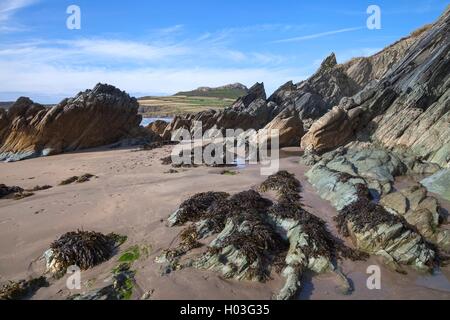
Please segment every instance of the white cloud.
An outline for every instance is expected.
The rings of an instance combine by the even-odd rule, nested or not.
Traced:
[[[284,39],[279,40],[272,42],[275,43],[285,43],[296,42],[314,39],[336,34],[350,32],[360,30],[366,28],[364,27],[356,27],[352,28],[347,28],[335,30],[324,32],[307,35],[303,36]]]
[[[205,85],[218,86],[228,83],[241,82],[249,86],[260,81],[264,81],[268,92],[272,92],[283,83],[293,78],[298,81],[304,79],[305,75],[297,74],[297,70],[283,69],[251,68],[165,68],[141,68],[122,70],[109,70],[105,68],[60,68],[49,65],[35,65],[3,62],[0,65],[0,69],[4,71],[0,75],[0,81],[2,85],[0,96],[4,93],[13,92],[18,92],[33,96],[43,94],[56,97],[73,96],[76,92],[92,87],[99,82],[103,82],[112,84],[131,93],[147,94],[155,92],[173,93]]]
[[[65,96],[71,96],[80,91],[93,86],[98,82],[106,82],[117,86],[122,89],[134,94],[173,93],[201,86],[218,86],[229,83],[240,82],[250,86],[259,81],[265,81],[268,92],[273,91],[280,85],[289,80],[303,80],[305,76],[302,69],[283,68],[279,65],[284,58],[272,54],[253,52],[245,53],[228,48],[212,47],[207,43],[197,41],[188,46],[186,41],[180,43],[148,44],[136,41],[109,39],[77,39],[79,40],[38,41],[16,44],[0,44],[0,84],[0,100],[14,96],[22,95],[55,97],[50,101],[41,102],[55,102]]]
[[[117,58],[123,58],[141,60],[145,61],[148,60],[154,60],[172,56],[182,55],[188,53],[189,48],[178,45],[153,45],[132,41],[97,39],[82,39],[65,43],[72,47],[69,49],[81,50],[82,53],[91,55],[106,56]]]
[[[19,10],[26,7],[31,5],[37,2],[39,0],[3,0],[0,4],[0,33],[19,31],[23,29],[23,27],[17,25],[11,21],[14,14]]]

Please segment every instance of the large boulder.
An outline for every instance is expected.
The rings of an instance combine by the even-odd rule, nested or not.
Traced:
[[[444,169],[429,177],[425,179],[421,182],[427,189],[430,192],[436,193],[448,201],[450,201],[450,169]]]
[[[154,133],[155,133],[161,136],[163,135],[165,130],[169,124],[168,123],[168,122],[161,120],[157,120],[147,126],[147,129]]]
[[[261,143],[267,142],[268,145],[270,145],[270,137],[272,130],[279,130],[279,148],[298,146],[300,140],[304,133],[303,123],[302,122],[297,111],[294,109],[286,109],[277,116],[258,133],[258,141]]]
[[[111,144],[123,139],[142,134],[140,127],[141,117],[138,113],[138,101],[124,92],[112,86],[104,84],[98,84],[91,90],[87,90],[70,99],[65,99],[57,105],[51,108],[47,108],[34,102],[27,98],[20,98],[7,112],[0,115],[0,160],[17,160],[60,153]]]
[[[343,108],[335,107],[329,112],[313,124],[306,135],[301,139],[301,146],[304,150],[313,151],[317,153],[322,153],[333,149],[337,146],[343,145],[349,141],[354,137],[355,131],[359,123],[359,117],[361,114],[361,109],[355,109],[348,111]]]

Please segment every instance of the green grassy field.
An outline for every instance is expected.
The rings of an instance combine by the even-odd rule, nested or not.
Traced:
[[[176,95],[178,96],[156,97],[146,97],[139,99],[140,109],[140,113],[146,117],[161,117],[192,113],[196,113],[211,109],[219,110],[232,105],[235,99],[228,98],[188,96],[184,96]]]
[[[235,100],[240,97],[246,94],[247,92],[248,91],[242,89],[236,88],[212,88],[205,91],[200,90],[196,90],[185,92],[180,92],[175,95],[176,96],[194,97],[205,97],[220,98],[231,99]]]

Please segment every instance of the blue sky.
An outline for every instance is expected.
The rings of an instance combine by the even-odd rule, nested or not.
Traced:
[[[374,53],[423,25],[434,21],[449,3],[444,0],[351,1],[247,0],[183,0],[130,0],[126,1],[84,0],[0,0],[0,100],[14,100],[21,95],[29,96],[39,102],[52,103],[104,81],[136,95],[169,94],[202,86],[216,86],[239,81],[249,86],[258,81],[264,81],[269,93],[289,80],[299,81],[311,75],[329,53],[335,52],[340,63],[355,56],[366,56]],[[381,6],[382,30],[366,29],[367,7],[372,4]],[[67,15],[66,10],[69,5],[78,5],[81,10],[81,30],[69,30],[66,26]]]

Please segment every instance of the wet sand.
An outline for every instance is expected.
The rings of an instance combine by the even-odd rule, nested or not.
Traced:
[[[139,299],[145,292],[154,291],[151,299],[269,299],[283,286],[283,279],[274,273],[273,279],[264,284],[226,280],[214,273],[190,269],[186,269],[161,276],[160,265],[154,262],[154,258],[164,249],[169,247],[182,228],[167,228],[165,220],[178,206],[182,201],[198,192],[213,191],[239,192],[259,185],[266,177],[260,175],[260,166],[253,165],[238,169],[238,175],[219,175],[223,169],[202,167],[190,169],[181,169],[175,174],[165,174],[172,167],[161,165],[159,159],[170,154],[171,146],[155,150],[135,152],[130,149],[107,150],[103,149],[90,150],[82,153],[67,154],[12,163],[0,163],[1,184],[31,188],[37,185],[53,185],[52,189],[37,192],[34,196],[20,200],[0,199],[0,283],[39,275],[43,270],[43,264],[39,258],[51,242],[66,232],[81,229],[107,233],[114,232],[129,236],[127,241],[121,248],[121,252],[135,244],[149,246],[149,255],[134,263],[137,284],[133,297]],[[298,296],[302,299],[450,299],[450,286],[444,285],[450,274],[450,268],[443,268],[443,275],[422,281],[422,276],[409,269],[407,275],[401,275],[384,268],[378,258],[372,258],[368,261],[355,263],[348,261],[343,262],[343,271],[351,280],[355,289],[352,295],[344,296],[335,290],[334,275],[305,275],[303,281],[304,288]],[[290,150],[282,154],[281,167],[295,174],[303,185],[303,202],[307,210],[325,219],[332,233],[337,233],[332,219],[337,213],[329,203],[321,199],[304,177],[307,168],[298,164],[298,150]],[[116,255],[108,262],[82,273],[82,291],[101,285],[113,267],[118,264]],[[40,289],[33,299],[63,299],[79,291],[68,291],[63,278],[48,288]],[[367,267],[374,264],[380,265],[382,272],[382,289],[370,291],[366,288]],[[90,173],[99,176],[89,182],[58,187],[58,182],[75,175],[80,175]]]

